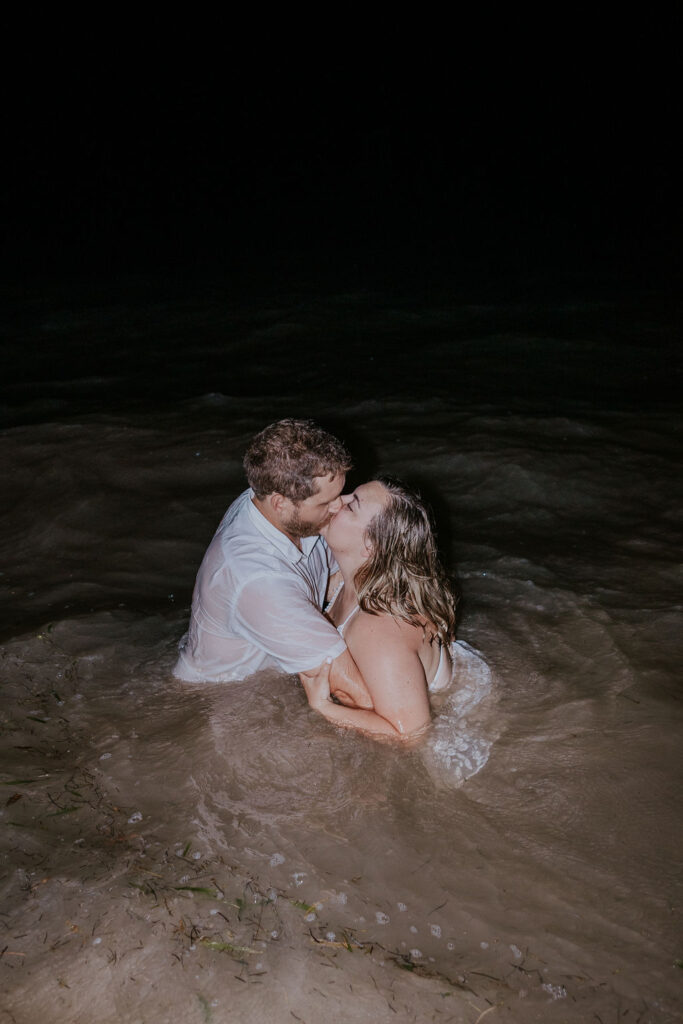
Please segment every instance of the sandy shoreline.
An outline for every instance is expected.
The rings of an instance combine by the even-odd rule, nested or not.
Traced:
[[[220,862],[198,865],[189,849],[179,856],[136,830],[123,811],[105,802],[93,779],[64,775],[63,799],[86,798],[77,821],[67,813],[53,833],[54,855],[34,850],[32,869],[16,845],[11,855],[24,861],[4,894],[2,955],[4,1019],[29,1024],[44,1018],[67,1022],[164,1021],[321,1021],[332,1020],[460,1021],[472,1024],[484,1019],[501,1022],[587,1020],[587,1013],[609,1008],[612,993],[601,993],[585,978],[573,977],[567,987],[544,983],[543,964],[532,956],[510,966],[508,975],[497,978],[475,971],[448,975],[355,934],[335,921],[334,907],[307,904],[294,893],[264,889],[237,866]],[[641,1014],[637,1020],[666,1020]]]
[[[197,863],[189,842],[184,850],[170,850],[157,840],[153,823],[142,831],[127,810],[111,803],[93,773],[53,760],[48,766],[24,755],[21,777],[5,782],[11,803],[5,816],[9,841],[4,857],[16,866],[4,888],[0,956],[4,1010],[2,1019],[28,1024],[46,1016],[59,1021],[131,1021],[314,1020],[427,1019],[441,1019],[447,1001],[450,1019],[472,1021],[518,996],[487,978],[448,977],[335,924],[333,907],[308,904],[294,893],[266,889],[234,863]],[[51,849],[46,849],[42,832],[49,831]],[[34,773],[37,767],[50,767],[49,773]]]

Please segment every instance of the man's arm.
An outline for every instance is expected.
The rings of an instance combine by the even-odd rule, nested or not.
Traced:
[[[332,658],[331,691],[341,702],[351,707],[371,709],[373,705],[366,685],[342,638],[332,624],[301,592],[300,588],[290,581],[263,576],[250,581],[239,593],[231,625],[237,634],[275,658],[286,672],[315,672],[328,656]]]

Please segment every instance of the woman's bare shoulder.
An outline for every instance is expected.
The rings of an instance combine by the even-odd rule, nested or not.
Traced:
[[[355,617],[354,632],[358,638],[404,645],[412,650],[417,650],[423,639],[423,630],[399,618],[386,613],[372,614],[361,610]]]
[[[402,733],[422,728],[429,722],[430,714],[426,677],[418,651],[422,630],[389,615],[371,615],[361,611],[352,622],[353,634],[350,628],[345,635],[350,652],[370,689],[376,712],[390,722]]]

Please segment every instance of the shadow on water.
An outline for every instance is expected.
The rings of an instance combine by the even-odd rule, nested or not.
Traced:
[[[349,493],[358,485],[372,479],[377,474],[379,463],[376,447],[368,430],[340,414],[329,415],[326,413],[316,416],[316,421],[321,427],[340,439],[345,444],[351,455],[353,463],[352,468],[348,474],[344,493]]]

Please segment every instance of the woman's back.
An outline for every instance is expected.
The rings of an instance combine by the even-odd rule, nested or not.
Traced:
[[[377,712],[394,723],[400,732],[415,732],[430,722],[428,687],[436,683],[439,689],[444,685],[443,678],[450,682],[450,654],[435,641],[429,642],[429,634],[427,630],[386,613],[371,614],[359,608],[354,594],[344,588],[337,593],[327,609],[328,616],[344,638],[350,653],[364,677]]]
[[[436,641],[432,630],[412,625],[387,613],[371,614],[361,611],[352,594],[344,594],[342,583],[327,608],[326,613],[345,640],[352,657],[357,661],[353,649],[363,658],[365,645],[372,638],[377,639],[377,630],[372,630],[369,620],[387,619],[399,628],[386,630],[386,640],[393,645],[399,644],[408,651],[417,655],[422,666],[425,683],[431,691],[442,690],[451,680],[452,662],[448,648]]]
[[[448,648],[440,645],[436,639],[430,642],[428,631],[387,614],[372,615],[361,611],[357,605],[339,629],[346,642],[352,657],[356,660],[354,649],[362,657],[361,651],[370,639],[374,642],[381,638],[385,638],[387,643],[401,648],[418,658],[421,665],[425,684],[431,690],[442,689],[446,684],[443,679],[450,681],[451,660]],[[384,646],[377,652],[380,659],[387,653]]]
[[[366,611],[361,611],[353,597],[343,594],[343,583],[337,590],[325,612],[344,638],[354,660],[353,648],[365,645],[366,637],[372,634],[367,620],[386,618],[399,627],[396,632],[388,630],[388,638],[392,644],[400,644],[417,653],[424,672],[425,682],[430,690],[440,690],[451,681],[451,655],[446,646],[433,639],[433,632],[418,626],[414,626],[386,613],[370,614]]]

